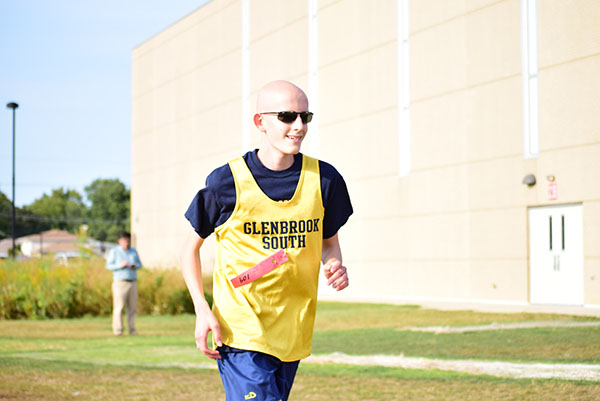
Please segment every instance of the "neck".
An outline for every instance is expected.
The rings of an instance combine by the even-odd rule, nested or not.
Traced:
[[[294,162],[294,154],[285,154],[278,152],[269,151],[265,149],[258,149],[257,156],[260,162],[267,168],[271,170],[278,171],[286,170],[292,166]]]

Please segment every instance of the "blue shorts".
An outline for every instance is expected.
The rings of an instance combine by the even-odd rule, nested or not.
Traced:
[[[299,361],[291,362],[284,362],[273,356],[259,352],[236,349],[225,345],[217,349],[222,357],[216,361],[225,390],[227,401],[244,401],[248,400],[263,401],[271,401],[288,400],[291,389],[299,363]]]

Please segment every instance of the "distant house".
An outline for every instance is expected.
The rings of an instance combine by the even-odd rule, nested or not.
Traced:
[[[18,238],[15,242],[21,246],[21,252],[26,256],[30,257],[42,254],[54,253],[59,252],[78,251],[77,236],[68,232],[60,230],[51,230]]]
[[[32,257],[50,254],[50,253],[67,257],[81,254],[81,249],[86,249],[96,254],[102,255],[116,244],[98,241],[93,239],[89,239],[81,244],[76,235],[66,231],[53,229],[39,233],[16,238],[16,245],[20,245],[21,253],[27,257]],[[4,253],[8,254],[9,249],[13,246],[11,238],[0,241],[0,255]]]
[[[10,238],[5,238],[7,239],[0,240],[0,259],[9,257],[9,252],[12,247],[12,239]]]

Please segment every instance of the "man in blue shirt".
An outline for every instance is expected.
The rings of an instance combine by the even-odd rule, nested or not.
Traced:
[[[127,310],[129,332],[132,336],[138,334],[135,328],[135,318],[137,311],[137,270],[142,267],[137,251],[130,246],[131,236],[129,232],[122,232],[118,241],[119,245],[110,250],[107,257],[106,268],[113,271],[113,282],[112,286],[113,300],[113,333],[119,336],[123,334],[123,328],[122,313],[124,306]]]

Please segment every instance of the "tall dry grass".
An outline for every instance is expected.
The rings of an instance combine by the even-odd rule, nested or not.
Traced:
[[[0,261],[0,319],[44,318],[72,318],[86,316],[101,316],[110,314],[112,309],[112,296],[111,292],[112,272],[106,269],[104,259],[99,257],[83,258],[71,262],[66,266],[49,257],[21,261]],[[194,308],[182,277],[178,269],[155,268],[151,269],[146,268],[138,271],[138,310],[140,314],[167,314],[194,313]],[[207,291],[207,298],[210,304],[213,299]]]

